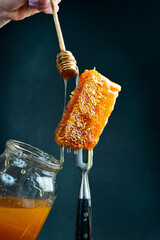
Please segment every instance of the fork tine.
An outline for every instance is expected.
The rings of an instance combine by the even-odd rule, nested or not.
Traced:
[[[76,156],[76,166],[80,168],[81,170],[86,171],[90,169],[92,167],[93,163],[93,150],[89,151],[90,150],[87,150],[86,161],[84,164],[83,159],[83,151],[81,148],[79,151],[78,149],[78,154]]]
[[[88,150],[87,153],[87,163],[88,161],[87,168],[88,170],[92,167],[93,163],[93,150]]]
[[[78,153],[76,155],[76,163],[77,167],[82,161],[83,163],[83,154],[82,149],[81,149],[77,151]]]
[[[76,156],[76,163],[77,167],[81,168],[80,169],[85,171],[87,168],[87,163],[86,165],[83,161],[83,151],[81,148],[79,151],[78,149],[78,154]]]

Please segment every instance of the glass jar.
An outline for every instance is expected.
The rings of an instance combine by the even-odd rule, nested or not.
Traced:
[[[6,148],[4,152],[0,157],[0,239],[7,240],[36,240],[41,229],[48,215],[57,195],[56,173],[62,169],[62,164],[52,156],[36,148],[21,142],[13,140],[9,140],[6,144]]]

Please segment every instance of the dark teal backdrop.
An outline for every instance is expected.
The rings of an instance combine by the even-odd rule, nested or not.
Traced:
[[[100,1],[83,0],[79,1],[61,0],[59,15],[67,48],[72,51],[78,62],[80,72],[95,67],[101,73],[122,86],[122,90],[118,99],[114,110],[94,152],[94,165],[90,173],[90,183],[92,196],[93,216],[93,240],[160,240],[160,197],[159,128],[159,91],[160,87],[159,80],[159,44],[160,36],[159,23],[160,2],[155,0],[149,1],[104,0]],[[54,140],[54,131],[62,115],[64,96],[63,82],[55,66],[56,55],[59,51],[56,34],[51,15],[40,14],[19,22],[13,22],[0,29],[0,152],[3,152],[6,141],[11,138],[29,143],[59,158],[59,149]],[[42,231],[39,236],[38,240],[74,240],[76,213],[76,206],[80,177],[79,171],[75,166],[75,156],[66,154],[64,169],[57,175],[59,188],[57,199]],[[68,89],[68,96],[75,86],[75,79],[70,79]]]

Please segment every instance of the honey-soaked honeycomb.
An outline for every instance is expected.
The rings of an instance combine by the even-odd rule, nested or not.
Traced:
[[[101,134],[104,128],[108,121],[109,116],[113,110],[116,99],[118,96],[118,92],[122,89],[119,85],[112,82],[94,70],[86,70],[80,77],[79,82],[77,88],[72,93],[71,98],[67,105],[61,120],[55,131],[55,139],[58,145],[61,146],[63,145],[69,148],[72,148],[76,150],[81,149],[86,149],[91,150],[98,142]]]

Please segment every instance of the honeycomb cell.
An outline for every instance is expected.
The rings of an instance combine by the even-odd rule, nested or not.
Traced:
[[[71,94],[71,98],[67,105],[61,120],[55,131],[55,137],[56,143],[60,146],[64,145],[69,148],[72,148],[76,150],[81,149],[86,149],[91,150],[98,142],[101,134],[108,121],[109,116],[113,110],[118,93],[121,89],[120,85],[112,82],[107,78],[103,76],[95,70],[86,70],[81,76],[77,88]]]

